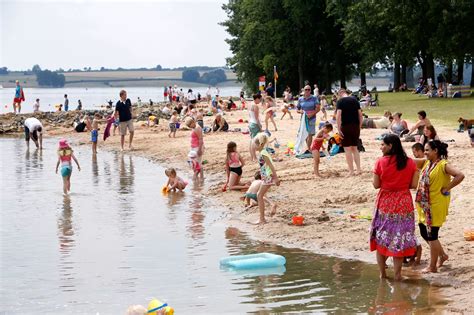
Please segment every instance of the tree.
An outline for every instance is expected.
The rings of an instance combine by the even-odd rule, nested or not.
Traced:
[[[32,68],[32,72],[35,74],[39,73],[40,71],[41,73],[41,67],[37,64],[35,64]]]
[[[0,75],[7,75],[9,72],[7,67],[0,67]]]
[[[161,71],[162,70],[162,66],[161,65],[157,65],[155,69],[158,71]]]
[[[200,75],[198,71],[196,70],[190,69],[188,70],[184,70],[182,73],[182,79],[183,81],[194,82],[198,82]]]
[[[53,72],[49,70],[45,70],[43,71],[39,71],[36,75],[37,81],[40,86],[57,87],[64,87],[65,83],[65,76],[62,74],[58,74],[57,72]]]
[[[199,82],[211,85],[216,85],[227,80],[227,78],[224,70],[220,69],[204,73],[199,79]]]

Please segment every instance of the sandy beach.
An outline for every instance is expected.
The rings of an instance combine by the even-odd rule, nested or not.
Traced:
[[[270,189],[269,197],[278,203],[277,213],[273,218],[268,217],[269,223],[262,226],[248,224],[258,219],[258,208],[245,209],[239,198],[243,193],[235,191],[222,192],[221,188],[225,181],[224,164],[226,145],[229,141],[236,141],[239,151],[246,159],[243,175],[244,182],[250,180],[257,169],[257,162],[250,162],[248,147],[250,137],[239,132],[209,133],[204,136],[205,149],[204,158],[208,162],[204,167],[208,190],[205,194],[214,199],[217,204],[228,209],[226,223],[248,233],[256,239],[291,247],[296,247],[322,254],[375,263],[375,254],[370,252],[368,243],[370,220],[351,218],[362,212],[372,212],[377,191],[372,187],[372,169],[377,158],[381,156],[379,141],[374,139],[384,131],[377,129],[362,129],[361,136],[366,152],[360,154],[363,173],[359,176],[347,177],[346,164],[343,153],[328,159],[322,158],[320,168],[322,178],[315,178],[312,173],[312,159],[300,159],[285,155],[286,145],[289,141],[295,142],[300,116],[293,111],[295,119],[290,120],[288,116],[281,120],[278,112],[276,133],[270,126],[271,135],[283,145],[276,152],[275,160],[282,159],[275,164],[282,185]],[[470,313],[474,307],[474,262],[474,242],[464,241],[462,229],[474,226],[472,187],[474,183],[474,168],[473,149],[466,134],[456,132],[453,127],[436,126],[441,140],[449,140],[449,162],[465,173],[465,180],[453,190],[448,219],[440,232],[440,239],[450,258],[437,274],[421,275],[420,270],[426,266],[429,256],[429,247],[423,243],[422,265],[414,269],[410,267],[404,268],[403,274],[407,277],[423,277],[440,286],[447,286],[443,291],[450,300],[448,310],[453,312]],[[159,125],[150,127],[140,121],[135,124],[134,150],[123,153],[145,156],[167,167],[175,167],[184,177],[191,178],[187,157],[189,149],[189,131],[179,129],[175,139],[168,138],[168,121],[161,120]],[[48,137],[70,137],[75,145],[89,145],[90,135],[46,126]],[[239,119],[247,120],[247,111],[235,111],[224,114],[231,128],[247,128],[247,123],[239,123]],[[100,140],[98,158],[101,150],[119,150],[119,136],[113,136],[105,142]],[[290,219],[297,214],[305,217],[305,226],[293,226]],[[329,216],[329,221],[319,222],[318,218],[324,210]],[[404,143],[405,150],[411,156],[411,143]],[[210,126],[212,117],[205,117],[205,125]],[[156,187],[157,193],[162,188]]]

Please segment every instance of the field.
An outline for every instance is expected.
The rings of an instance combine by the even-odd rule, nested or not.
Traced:
[[[409,92],[402,92],[400,93],[379,93],[379,107],[373,107],[364,111],[368,116],[379,115],[383,115],[385,110],[389,110],[393,113],[400,112],[403,114],[402,118],[412,121],[417,121],[417,112],[421,110],[425,110],[429,118],[438,125],[456,127],[460,124],[456,121],[461,117],[474,119],[474,97],[465,97],[461,99],[431,98],[424,96],[416,95]]]
[[[151,86],[173,84],[181,82],[182,71],[95,71],[93,72],[65,72],[66,82],[66,86],[108,86],[123,85],[124,82],[127,82],[127,86]],[[38,87],[35,75],[26,75],[21,72],[12,72],[7,75],[0,75],[0,84],[4,87],[13,87],[15,80],[19,80],[24,87]],[[236,76],[232,71],[226,71],[228,82],[234,83]],[[198,82],[194,85],[201,85]],[[225,83],[219,85],[228,85]],[[199,73],[203,74],[204,70]]]

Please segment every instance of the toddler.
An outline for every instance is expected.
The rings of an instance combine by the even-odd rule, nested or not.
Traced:
[[[202,168],[201,165],[197,159],[197,152],[195,151],[190,151],[188,155],[188,156],[190,159],[190,161],[189,161],[193,171],[193,180],[195,180],[197,179],[199,174],[202,172]]]
[[[94,116],[91,126],[91,137],[92,147],[92,151],[94,155],[97,153],[97,145],[99,134],[99,123],[104,121],[100,115],[99,113],[95,113]]]
[[[175,110],[173,110],[171,117],[169,121],[169,124],[170,132],[168,136],[171,137],[172,134],[175,139],[176,136],[177,124],[179,120],[178,119],[178,112]]]
[[[311,146],[312,156],[313,154],[314,168],[314,174],[317,178],[318,177],[320,176],[319,172],[320,156],[320,150],[323,149],[324,151],[323,144],[324,139],[328,139],[329,138],[329,134],[333,129],[333,128],[332,124],[328,123],[327,123],[321,128],[323,129],[319,130]]]
[[[165,170],[165,173],[168,178],[168,183],[167,181],[166,187],[168,187],[170,191],[177,191],[175,190],[183,191],[187,185],[188,183],[178,176],[177,175],[176,170],[173,168],[169,168]]]

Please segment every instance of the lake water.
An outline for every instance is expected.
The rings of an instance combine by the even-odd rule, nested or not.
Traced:
[[[38,97],[40,100],[40,110],[45,111],[55,111],[55,105],[64,103],[64,94],[68,95],[70,109],[75,109],[80,99],[84,109],[97,109],[102,105],[106,105],[109,100],[113,100],[114,105],[119,98],[119,93],[122,88],[111,88],[107,87],[91,88],[67,87],[69,88],[25,88],[24,91],[26,101],[22,103],[22,112],[32,112],[34,102]],[[131,87],[122,89],[127,90],[128,96],[133,102],[137,101],[139,96],[143,102],[148,102],[150,98],[155,102],[163,101],[163,87]],[[12,104],[15,93],[15,88],[4,88],[0,90],[0,100],[1,108],[0,113],[13,112]],[[233,96],[238,97],[240,94],[241,86],[226,86],[219,88],[221,96]],[[193,91],[196,95],[199,91],[203,97],[208,87],[192,87]],[[184,92],[187,93],[189,87],[182,87]],[[214,93],[214,89],[210,90]]]
[[[160,191],[164,183],[163,168],[143,158],[115,152],[100,151],[96,158],[92,157],[88,146],[74,148],[82,168],[81,173],[75,167],[72,177],[72,194],[63,197],[61,176],[54,173],[56,161],[56,141],[46,138],[43,151],[36,150],[33,144],[29,151],[21,138],[0,138],[1,205],[0,228],[0,314],[123,314],[128,306],[134,304],[146,304],[154,296],[174,307],[177,314],[237,314],[252,313],[265,314],[285,312],[310,313],[381,313],[396,310],[403,313],[426,312],[442,308],[445,303],[437,288],[422,280],[411,280],[400,283],[379,281],[377,266],[318,255],[302,250],[285,248],[251,240],[244,234],[225,225],[226,210],[218,207],[198,193],[204,188],[191,183],[184,194],[162,195]],[[284,255],[287,260],[286,268],[240,273],[224,270],[219,267],[219,259],[224,256],[267,251]]]

